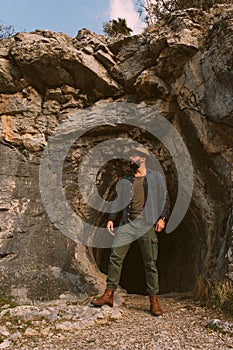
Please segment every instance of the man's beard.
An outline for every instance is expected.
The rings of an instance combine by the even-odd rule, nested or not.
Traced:
[[[130,169],[132,173],[133,171],[133,174],[135,174],[140,166],[139,164],[132,162],[130,164]]]

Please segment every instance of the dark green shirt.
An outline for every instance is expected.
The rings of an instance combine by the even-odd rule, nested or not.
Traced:
[[[144,180],[144,176],[142,177],[136,177],[134,178],[133,187],[133,195],[131,200],[130,209],[129,213],[130,219],[134,219],[139,216],[142,212],[144,207],[145,198],[144,197],[144,188],[143,184]]]

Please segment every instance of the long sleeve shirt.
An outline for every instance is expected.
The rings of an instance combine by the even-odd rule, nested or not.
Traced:
[[[170,202],[164,178],[160,172],[156,171],[152,171],[148,169],[143,183],[144,189],[145,204],[144,207],[143,214],[145,217],[147,223],[153,225],[162,217],[168,219],[170,208]],[[117,196],[112,205],[111,212],[109,216],[109,220],[115,222],[119,215],[121,216],[121,222],[125,223],[129,217],[131,201],[133,194],[133,187],[134,175],[130,175],[124,177],[117,188]]]

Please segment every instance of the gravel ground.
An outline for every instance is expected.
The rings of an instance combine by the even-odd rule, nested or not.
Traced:
[[[18,350],[85,350],[93,349],[104,350],[110,349],[129,350],[135,349],[146,350],[164,350],[173,349],[178,350],[185,349],[189,350],[196,349],[222,350],[233,349],[233,336],[229,334],[225,334],[219,331],[212,330],[206,326],[212,318],[217,318],[223,320],[233,322],[230,319],[216,311],[199,306],[196,302],[189,298],[181,295],[174,295],[160,296],[160,302],[165,314],[161,317],[153,317],[149,312],[149,300],[147,296],[132,295],[128,295],[123,298],[123,303],[120,307],[114,306],[116,317],[109,318],[108,320],[100,319],[98,323],[88,324],[84,327],[68,330],[56,329],[51,327],[51,322],[45,320],[34,322],[34,329],[37,324],[37,330],[33,332],[33,327],[26,330],[22,336],[17,338],[6,347],[0,345],[0,349],[4,348]],[[38,332],[38,327],[41,321],[43,324],[43,332]]]

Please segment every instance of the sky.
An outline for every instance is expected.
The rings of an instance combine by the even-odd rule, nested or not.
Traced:
[[[73,37],[77,34],[80,29],[86,28],[99,34],[103,34],[103,22],[119,17],[126,18],[128,26],[133,29],[133,34],[139,34],[143,29],[144,23],[140,20],[135,8],[135,4],[136,0],[54,0],[0,0],[0,23],[4,25],[13,25],[16,32],[23,31],[32,31],[36,29],[46,29],[65,33]]]

